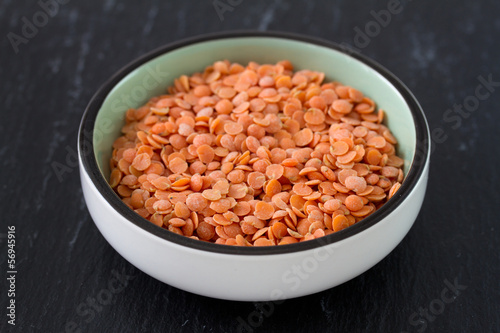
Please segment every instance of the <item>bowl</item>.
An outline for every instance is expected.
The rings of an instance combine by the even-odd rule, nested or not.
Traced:
[[[401,241],[414,223],[423,202],[428,176],[430,149],[429,130],[424,114],[416,99],[404,84],[386,69],[361,54],[353,53],[332,42],[300,35],[274,32],[233,32],[212,34],[188,39],[161,47],[137,59],[119,71],[100,88],[87,106],[80,125],[78,148],[82,188],[88,209],[96,225],[109,244],[130,263],[149,275],[172,286],[197,294],[221,299],[245,301],[276,301],[316,293],[341,284],[363,273],[388,255]],[[307,69],[325,72],[327,80],[340,82],[354,87],[373,99],[386,113],[386,122],[398,141],[398,155],[404,159],[405,178],[399,191],[381,208],[363,220],[343,230],[315,240],[280,246],[260,247],[242,247],[214,244],[188,238],[158,227],[129,209],[119,198],[107,183],[113,141],[120,135],[126,109],[143,105],[150,97],[162,94],[177,76],[201,71],[215,61],[223,59],[244,64],[249,62],[272,63],[285,59],[291,60],[296,70]]]

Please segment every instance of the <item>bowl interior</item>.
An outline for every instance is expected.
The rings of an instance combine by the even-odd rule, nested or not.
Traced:
[[[215,61],[225,59],[245,65],[250,61],[261,63],[275,63],[280,60],[289,59],[294,66],[294,70],[307,69],[321,71],[326,74],[325,81],[337,81],[356,88],[375,101],[378,108],[383,109],[386,114],[385,124],[389,127],[398,141],[397,154],[405,160],[404,170],[407,175],[415,153],[416,141],[415,123],[409,107],[402,95],[387,79],[362,61],[334,49],[297,40],[269,37],[232,37],[205,41],[181,47],[147,61],[128,74],[109,92],[98,113],[95,124],[93,139],[94,153],[101,172],[107,180],[109,176],[109,162],[112,152],[112,144],[119,135],[124,122],[124,113],[129,108],[136,108],[147,102],[151,96],[164,94],[167,87],[173,84],[174,79],[183,74],[188,75],[200,71]]]

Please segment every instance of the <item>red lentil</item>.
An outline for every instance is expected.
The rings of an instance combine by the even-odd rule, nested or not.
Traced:
[[[404,160],[395,154],[397,141],[388,128],[382,124],[385,114],[383,110],[375,111],[375,103],[356,89],[334,82],[323,83],[325,74],[308,70],[294,72],[290,61],[280,61],[276,65],[249,63],[246,67],[226,61],[219,61],[190,77],[183,75],[174,81],[167,94],[153,98],[141,108],[127,110],[123,135],[114,142],[109,184],[130,208],[156,225],[180,235],[219,244],[245,246],[285,245],[317,238],[342,230],[370,215],[397,192],[404,177],[403,169]]]

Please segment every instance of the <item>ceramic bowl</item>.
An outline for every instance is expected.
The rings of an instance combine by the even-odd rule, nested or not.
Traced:
[[[424,113],[415,98],[405,85],[386,69],[363,55],[352,53],[332,42],[304,36],[269,32],[237,32],[206,35],[177,42],[157,49],[137,59],[118,72],[101,87],[89,103],[81,122],[78,145],[82,188],[89,211],[97,227],[113,248],[132,264],[149,275],[165,283],[193,293],[221,299],[247,301],[264,301],[286,299],[315,293],[341,284],[363,273],[388,255],[406,235],[416,218],[423,202],[428,176],[430,148],[429,132]],[[215,61],[224,59],[245,64],[251,61],[262,63],[273,63],[288,58],[294,65],[296,70],[307,69],[325,72],[327,80],[353,86],[374,100],[386,113],[386,123],[398,140],[397,153],[405,160],[404,169],[406,176],[401,188],[382,208],[363,220],[343,230],[319,239],[289,245],[257,248],[220,245],[195,240],[169,232],[138,216],[123,203],[107,183],[113,141],[120,135],[126,109],[144,104],[150,97],[162,94],[177,76],[201,71]]]

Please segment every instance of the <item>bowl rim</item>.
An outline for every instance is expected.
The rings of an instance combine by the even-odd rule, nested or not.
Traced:
[[[210,33],[184,39],[161,46],[135,59],[119,70],[98,89],[85,109],[79,128],[78,139],[78,153],[85,171],[100,194],[111,206],[129,222],[155,236],[172,243],[195,250],[231,255],[271,255],[286,254],[308,250],[339,242],[360,233],[380,222],[404,201],[413,190],[421,177],[429,159],[430,145],[428,125],[423,111],[415,97],[402,81],[384,67],[373,60],[357,52],[349,52],[339,44],[323,39],[300,34],[274,31],[260,31],[244,30],[239,31]],[[176,234],[153,224],[146,219],[141,217],[123,203],[111,188],[100,171],[95,156],[93,142],[94,126],[97,115],[110,91],[126,76],[138,67],[159,56],[179,48],[202,42],[224,39],[241,38],[246,37],[276,38],[307,43],[332,49],[342,53],[348,57],[352,57],[370,67],[391,83],[402,96],[409,108],[415,124],[416,144],[413,160],[405,179],[397,193],[379,209],[364,219],[345,229],[317,239],[288,245],[261,247],[247,247],[222,245],[193,239]]]

